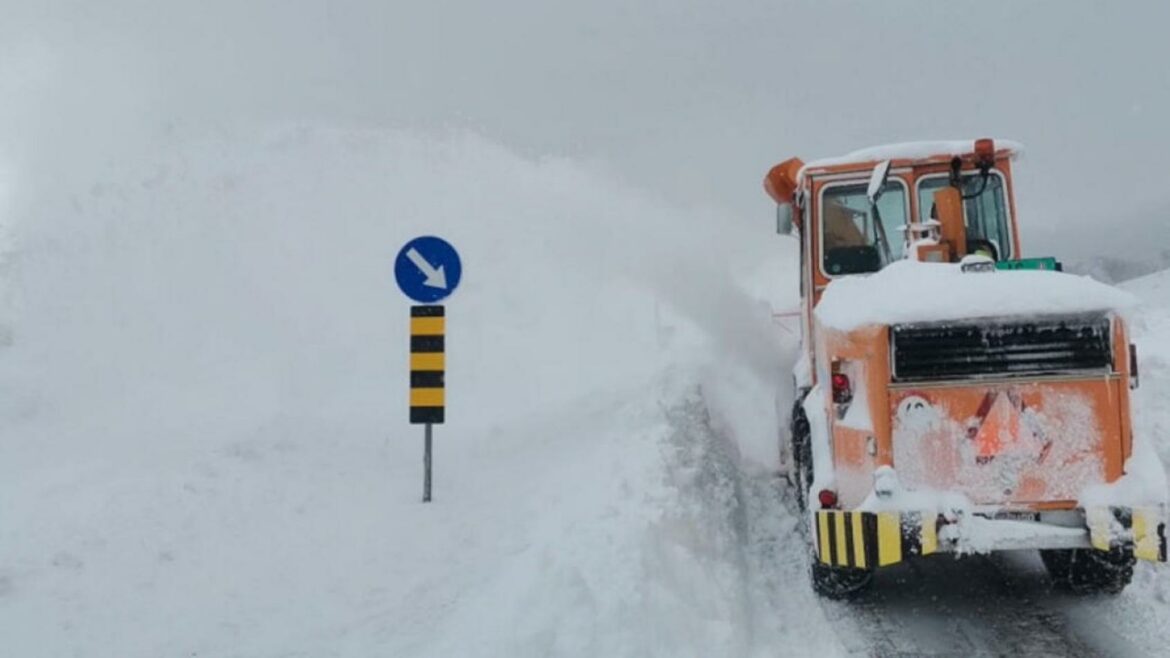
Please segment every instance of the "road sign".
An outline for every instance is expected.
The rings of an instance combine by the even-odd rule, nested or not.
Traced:
[[[406,296],[419,303],[428,304],[440,301],[450,295],[459,284],[461,277],[461,261],[454,247],[444,240],[433,236],[421,236],[410,241],[404,245],[398,254],[395,263],[395,276],[399,287]]]
[[[434,424],[443,424],[445,419],[445,307],[435,303],[448,297],[459,284],[462,271],[460,258],[454,248],[446,241],[434,236],[421,236],[406,243],[399,252],[395,261],[395,275],[398,285],[404,294],[421,305],[412,306],[410,325],[410,424],[424,424],[424,503],[431,501],[432,460],[432,428]]]

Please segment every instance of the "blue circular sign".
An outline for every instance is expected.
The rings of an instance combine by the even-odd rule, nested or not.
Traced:
[[[461,262],[457,252],[449,243],[440,238],[432,236],[420,236],[406,243],[398,253],[395,263],[395,275],[398,285],[405,295],[418,303],[432,303],[440,301],[450,295],[459,284],[461,277]]]

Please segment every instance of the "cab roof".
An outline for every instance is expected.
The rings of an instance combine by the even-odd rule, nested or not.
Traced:
[[[859,169],[864,165],[871,165],[889,159],[894,166],[908,166],[948,161],[956,156],[960,157],[974,155],[976,139],[906,142],[864,148],[841,156],[820,159],[805,163],[797,177],[803,178],[805,174],[820,173],[827,170],[839,171],[853,169],[852,165]],[[1014,160],[1023,153],[1023,146],[1017,142],[1003,139],[994,139],[995,155],[996,159],[1004,157]]]

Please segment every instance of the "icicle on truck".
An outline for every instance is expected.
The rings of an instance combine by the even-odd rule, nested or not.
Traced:
[[[1085,278],[1062,273],[1053,258],[1023,259],[1013,196],[1012,163],[1020,147],[1005,141],[983,140],[905,144],[858,151],[845,157],[806,163],[794,158],[775,166],[765,178],[765,190],[778,203],[778,230],[800,238],[803,349],[794,370],[796,393],[788,439],[781,446],[782,462],[810,524],[813,589],[826,596],[844,596],[868,586],[875,569],[929,554],[1038,549],[1051,577],[1079,592],[1119,592],[1131,581],[1135,558],[1166,562],[1166,478],[1151,447],[1133,431],[1130,408],[1131,389],[1138,387],[1136,349],[1129,343],[1123,312],[1133,299],[1126,293]]]

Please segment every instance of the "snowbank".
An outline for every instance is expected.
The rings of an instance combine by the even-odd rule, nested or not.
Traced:
[[[905,322],[928,322],[1017,315],[1031,315],[1123,310],[1134,307],[1137,300],[1133,295],[1084,277],[1057,272],[1016,270],[988,272],[962,272],[958,264],[927,263],[906,260],[896,262],[872,275],[837,278],[830,283],[815,311],[816,316],[823,325],[842,331],[847,331],[869,324],[889,324]]]
[[[1142,304],[1131,314],[1130,325],[1131,339],[1137,346],[1140,386],[1132,393],[1135,431],[1133,454],[1126,464],[1126,477],[1114,485],[1115,489],[1091,493],[1107,500],[1120,496],[1151,503],[1164,502],[1168,494],[1165,471],[1170,462],[1170,416],[1164,403],[1170,383],[1170,295],[1170,269],[1126,282],[1120,286],[1139,297]]]
[[[1157,272],[1125,281],[1120,287],[1141,298],[1152,308],[1156,308],[1166,305],[1170,305],[1170,269]]]
[[[739,284],[794,251],[789,238],[759,239],[770,226],[682,212],[570,161],[525,159],[480,138],[289,127],[263,134],[165,135],[144,156],[101,171],[73,171],[73,180],[24,180],[10,198],[17,258],[5,274],[13,285],[11,345],[0,345],[0,630],[11,655],[225,656],[768,655],[787,638],[832,656],[834,643],[807,590],[788,598],[786,582],[804,582],[805,554],[774,484],[777,426],[772,406],[786,351],[764,295]],[[435,504],[421,506],[421,433],[406,423],[407,302],[392,283],[392,257],[406,238],[437,232],[462,250],[464,283],[448,305],[448,423],[435,430]],[[791,268],[775,282],[782,298],[796,290]]]

